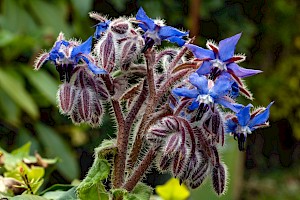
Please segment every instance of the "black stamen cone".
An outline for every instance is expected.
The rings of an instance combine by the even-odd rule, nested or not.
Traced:
[[[145,53],[147,49],[152,48],[154,44],[154,40],[151,38],[146,38],[145,41],[145,45],[142,50],[142,51],[140,52]]]
[[[61,83],[62,82],[67,81],[65,82],[70,82],[70,81],[74,67],[74,65],[72,64],[63,64],[61,65],[56,65],[56,69],[59,73]]]

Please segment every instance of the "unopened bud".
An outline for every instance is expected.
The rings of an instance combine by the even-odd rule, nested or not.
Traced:
[[[96,51],[99,57],[102,67],[109,73],[111,72],[115,64],[115,48],[113,40],[113,36],[111,32],[108,32],[107,35],[100,40],[96,47]]]
[[[59,88],[57,93],[58,105],[61,112],[61,113],[65,114],[69,114],[69,113],[72,109],[73,108],[76,94],[76,87],[70,84],[65,82],[66,83],[61,84]]]
[[[213,167],[212,172],[212,182],[214,190],[218,195],[222,195],[224,193],[226,185],[226,174],[225,165],[223,163],[219,163]]]
[[[92,112],[92,104],[91,106],[93,99],[93,93],[87,89],[82,89],[78,95],[77,105],[78,111],[79,116],[84,120],[82,121],[88,122],[90,120]]]

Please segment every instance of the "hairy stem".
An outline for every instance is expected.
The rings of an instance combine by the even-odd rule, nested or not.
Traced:
[[[118,130],[117,135],[117,149],[118,147],[117,153],[115,157],[114,163],[113,178],[113,186],[116,188],[120,187],[123,183],[124,182],[125,170],[126,156],[128,141],[128,136],[126,136],[125,131],[125,121],[124,119],[122,110],[118,100],[117,100],[113,98],[114,90],[114,86],[112,81],[109,75],[105,75],[102,77],[107,88],[111,96],[111,102],[116,119],[117,123]]]
[[[148,101],[147,107],[142,119],[141,124],[137,133],[132,149],[130,156],[129,163],[130,167],[134,166],[137,160],[143,142],[143,138],[145,131],[151,124],[149,122],[149,117],[153,112],[156,107],[165,93],[169,90],[170,86],[187,74],[189,70],[185,69],[178,72],[168,79],[161,87],[157,92],[156,96]]]
[[[157,147],[152,147],[147,153],[144,157],[140,164],[139,165],[134,171],[132,175],[131,175],[127,181],[123,186],[123,188],[130,192],[131,191],[133,190],[136,185],[140,180],[141,179],[148,168],[149,167],[156,156],[157,151]]]

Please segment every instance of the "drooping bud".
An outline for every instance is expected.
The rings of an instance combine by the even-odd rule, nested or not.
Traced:
[[[64,114],[69,114],[72,109],[74,105],[76,94],[76,87],[72,85],[69,83],[64,82],[64,83],[60,85],[58,90],[57,95],[58,105],[61,113]]]
[[[106,36],[103,37],[97,44],[95,50],[100,60],[99,60],[103,68],[109,73],[111,72],[115,64],[115,48],[113,38],[113,36],[111,32],[107,32]]]
[[[188,181],[189,185],[192,189],[194,189],[200,186],[203,182],[207,176],[209,171],[209,165],[208,160],[203,159],[196,167],[195,165],[195,170],[191,177],[191,180]]]
[[[82,117],[83,121],[87,122],[90,120],[92,113],[92,105],[94,98],[93,99],[93,94],[90,90],[86,89],[83,89],[79,92],[77,102],[78,113],[81,119]]]
[[[183,147],[182,145],[176,153],[175,153],[173,161],[173,165],[172,172],[175,177],[176,177],[181,173],[182,173],[186,164],[187,159],[188,155],[188,150],[184,144]]]
[[[163,155],[159,161],[159,166],[158,166],[160,170],[164,171],[169,170],[173,160],[173,157],[171,157],[168,155]]]
[[[118,18],[120,19],[117,19],[113,21],[112,22],[110,26],[110,30],[115,34],[120,36],[119,37],[125,34],[129,31],[130,25],[130,24],[127,20],[123,18]]]
[[[165,146],[163,151],[165,155],[166,154],[173,155],[177,151],[181,144],[181,135],[179,134],[174,134],[170,136],[166,142]]]
[[[90,125],[93,127],[96,127],[100,125],[101,123],[102,118],[104,111],[103,113],[103,109],[100,101],[96,100],[93,103],[92,107],[93,107],[92,113],[90,121]]]
[[[220,195],[224,194],[226,186],[226,173],[225,164],[221,163],[219,163],[213,167],[212,172],[212,182],[214,190],[218,195]]]

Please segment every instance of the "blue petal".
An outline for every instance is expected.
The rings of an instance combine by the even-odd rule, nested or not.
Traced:
[[[88,38],[85,42],[78,46],[74,47],[71,53],[71,58],[72,60],[75,59],[76,56],[83,54],[89,54],[91,51],[92,40],[92,36]]]
[[[239,94],[239,87],[237,83],[238,82],[233,82],[232,86],[231,87],[231,94],[229,94],[233,97],[231,98],[237,98]]]
[[[190,98],[196,98],[199,94],[197,89],[180,88],[179,88],[175,88],[174,90],[173,88],[173,93],[179,96],[182,96]]]
[[[158,34],[162,39],[166,39],[166,38],[174,36],[181,37],[185,36],[189,34],[189,32],[184,32],[177,29],[173,27],[169,26],[163,26],[159,29]]]
[[[226,108],[228,108],[235,112],[238,112],[241,108],[242,106],[243,108],[243,105],[229,102],[229,101],[223,98],[219,98],[215,100],[215,103],[219,104],[225,107]],[[236,106],[239,105],[241,106]]]
[[[219,54],[220,58],[222,61],[226,61],[231,58],[233,57],[236,45],[238,41],[241,36],[241,33],[240,33],[228,38],[224,39],[219,42]]]
[[[227,133],[234,133],[236,131],[237,125],[233,120],[230,119],[226,121],[225,125],[226,127],[225,126],[226,132]]]
[[[205,75],[210,73],[211,72],[212,66],[210,62],[208,61],[203,61],[202,65],[197,69],[196,73],[198,73],[200,75]]]
[[[215,59],[215,56],[213,51],[206,49],[200,47],[192,44],[186,44],[185,46],[193,53],[196,58],[203,59]]]
[[[271,102],[264,111],[257,115],[252,119],[250,121],[248,125],[250,128],[251,129],[255,126],[263,124],[268,120],[269,116],[269,112],[270,108],[274,102]]]
[[[193,111],[199,107],[199,101],[198,103],[195,99],[190,106],[187,108],[192,111]]]
[[[106,31],[108,28],[111,21],[109,20],[104,21],[106,22],[101,22],[96,25],[96,30],[94,34],[94,36],[97,40],[98,39],[101,37],[102,33]]]
[[[154,30],[156,25],[155,24],[153,20],[147,16],[145,12],[141,6],[137,13],[136,18],[136,19],[141,21],[141,23],[139,23],[139,27],[140,27],[146,32],[148,30],[154,31],[152,30]]]
[[[252,106],[253,108],[252,104],[248,104],[248,105],[241,109],[236,115],[238,119],[239,124],[242,126],[247,126],[249,122],[250,118],[250,110]]]
[[[199,94],[208,94],[208,81],[206,77],[204,76],[200,76],[196,73],[192,73],[189,77],[189,80],[191,84],[197,87]]]
[[[81,58],[88,64],[88,68],[95,74],[107,74],[107,71],[98,67],[91,62],[90,61],[87,57],[84,56],[80,56],[80,58]]]
[[[238,77],[243,78],[251,76],[262,72],[261,70],[256,70],[243,68],[238,65],[235,63],[231,63],[227,65],[227,68],[233,71],[234,74]]]
[[[231,91],[231,87],[233,82],[233,80],[227,76],[221,75],[220,75],[218,79],[215,81],[215,85],[213,87],[209,92],[210,96],[214,98],[215,100],[226,95]]]
[[[181,37],[173,36],[171,37],[166,38],[168,39],[164,39],[169,41],[170,42],[179,44],[177,45],[180,46],[180,47],[184,45],[185,44],[185,40],[180,38]]]

